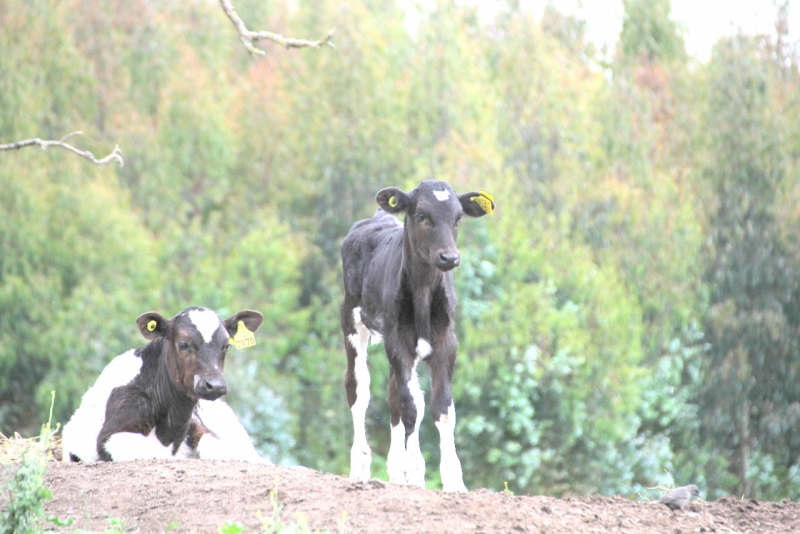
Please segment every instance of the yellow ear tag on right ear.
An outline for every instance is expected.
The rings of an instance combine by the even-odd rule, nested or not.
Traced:
[[[243,321],[238,321],[238,331],[232,339],[237,349],[244,349],[256,345],[255,334],[246,327]]]
[[[479,196],[474,196],[470,197],[470,201],[474,202],[479,205],[484,212],[490,215],[494,214],[493,213],[492,204],[493,196],[485,191],[480,191]]]
[[[157,326],[157,322],[154,320],[150,320],[147,324],[147,329],[149,332],[153,332],[156,328]]]
[[[396,196],[394,195],[390,197],[388,201],[389,206],[393,208],[397,206],[398,202]]]

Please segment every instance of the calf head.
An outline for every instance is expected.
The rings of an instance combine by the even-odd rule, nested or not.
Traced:
[[[411,253],[415,259],[443,271],[448,271],[460,265],[460,256],[456,243],[460,219],[465,215],[472,217],[480,217],[493,211],[494,205],[491,195],[483,192],[473,192],[457,195],[448,183],[441,181],[424,181],[411,191],[406,193],[395,187],[389,187],[377,192],[376,201],[383,210],[389,213],[405,213],[405,239]]]
[[[224,321],[212,310],[206,308],[190,307],[168,320],[156,312],[150,312],[140,315],[137,319],[137,326],[144,337],[152,341],[163,339],[161,356],[166,366],[170,381],[173,386],[191,398],[213,400],[227,394],[227,386],[223,373],[225,358],[230,342],[230,338],[236,334],[240,320],[250,331],[255,332],[260,326],[263,320],[263,314],[249,309],[240,311]]]

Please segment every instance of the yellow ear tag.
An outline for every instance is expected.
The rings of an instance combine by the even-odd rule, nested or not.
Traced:
[[[256,345],[256,341],[254,333],[245,326],[243,321],[238,321],[238,328],[237,332],[233,338],[231,338],[237,349],[244,349]]]
[[[493,196],[485,191],[480,191],[478,196],[469,197],[471,201],[479,205],[484,212],[490,215],[494,214],[492,206]]]
[[[392,195],[388,201],[389,206],[393,208],[397,206],[398,202],[396,196]]]
[[[156,328],[157,326],[157,324],[156,320],[150,320],[147,324],[147,329],[149,332],[153,332]]]

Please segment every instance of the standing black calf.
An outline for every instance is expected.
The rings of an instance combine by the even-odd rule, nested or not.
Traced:
[[[370,377],[367,362],[367,346],[371,336],[377,342],[383,339],[390,365],[388,401],[391,415],[391,446],[386,460],[390,481],[424,487],[425,463],[419,447],[419,430],[425,403],[416,372],[418,362],[425,359],[430,366],[432,387],[431,410],[440,435],[441,477],[444,491],[466,491],[454,441],[456,417],[451,388],[457,345],[453,327],[456,298],[451,270],[460,264],[460,255],[455,244],[462,214],[477,218],[493,211],[492,196],[482,192],[472,192],[458,196],[446,181],[424,181],[408,194],[394,187],[384,188],[375,196],[380,208],[372,218],[357,222],[344,239],[342,253],[345,297],[341,310],[341,321],[348,360],[345,385],[354,425],[354,440],[351,452],[351,479],[365,480],[370,477],[371,452],[366,438],[365,417],[370,396]],[[405,213],[404,225],[391,214]]]

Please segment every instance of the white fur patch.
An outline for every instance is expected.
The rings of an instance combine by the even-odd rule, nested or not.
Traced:
[[[202,422],[215,436],[208,434],[202,436],[195,451],[200,459],[248,460],[263,463],[271,463],[266,459],[260,456],[253,445],[247,432],[229,405],[220,399],[212,401],[201,399],[196,409],[196,415]]]
[[[387,472],[390,482],[400,484],[407,484],[406,473],[406,458],[407,456],[405,446],[405,428],[401,419],[396,426],[391,426],[391,437],[390,448],[387,457]]]
[[[434,190],[433,193],[437,199],[437,200],[441,201],[445,201],[449,199],[450,195],[449,191],[444,191]]]
[[[456,452],[454,437],[456,418],[454,404],[450,403],[447,414],[442,415],[435,423],[440,435],[440,450],[441,454],[440,473],[444,492],[467,492],[467,489],[463,482],[463,477],[461,464]]]
[[[416,354],[419,359],[424,359],[432,353],[432,347],[430,343],[425,339],[419,337],[416,349]]]
[[[139,374],[142,364],[142,359],[135,355],[135,350],[131,350],[114,358],[104,369],[94,384],[84,395],[80,405],[70,420],[64,427],[62,433],[63,461],[69,461],[71,452],[83,462],[94,462],[99,460],[96,441],[104,423],[107,400],[114,388],[128,384]]]
[[[355,480],[369,481],[371,466],[371,452],[366,435],[366,414],[370,398],[370,383],[371,379],[367,362],[367,347],[370,336],[369,331],[361,321],[360,307],[358,307],[353,309],[353,316],[355,323],[356,333],[348,336],[348,341],[356,351],[356,356],[354,364],[354,372],[356,383],[356,400],[351,409],[353,421],[354,436],[351,451],[351,461],[350,478]]]
[[[114,434],[107,440],[104,446],[105,449],[111,457],[113,461],[128,461],[146,459],[173,459],[172,450],[171,446],[163,446],[157,437],[154,429],[146,436],[136,433],[123,432]]]
[[[383,337],[381,333],[374,331],[370,330],[369,332],[370,336],[369,346],[379,344],[383,342]]]
[[[195,310],[189,310],[188,315],[190,320],[201,334],[205,342],[208,343],[212,340],[214,334],[218,328],[224,327],[219,317],[214,311],[207,309],[199,309]]]
[[[424,395],[419,383],[419,379],[416,371],[417,361],[415,361],[411,374],[408,386],[416,408],[417,413],[414,429],[408,438],[406,446],[406,464],[405,468],[407,483],[416,486],[425,488],[425,461],[420,449],[419,438],[419,429],[424,416],[425,404]]]

